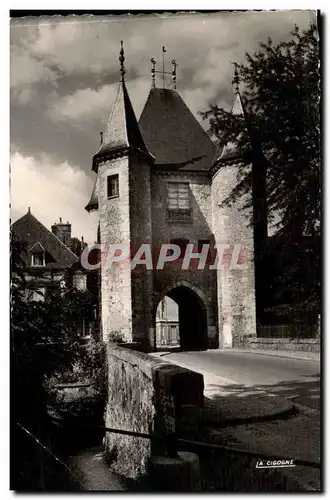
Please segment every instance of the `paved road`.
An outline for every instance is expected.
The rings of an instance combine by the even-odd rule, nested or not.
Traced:
[[[200,370],[227,379],[227,383],[235,385],[242,385],[265,390],[282,396],[302,405],[319,410],[320,400],[320,365],[319,361],[283,357],[264,354],[257,354],[249,352],[232,352],[228,350],[211,350],[199,352],[181,352],[168,354],[162,359],[183,364],[193,370]]]

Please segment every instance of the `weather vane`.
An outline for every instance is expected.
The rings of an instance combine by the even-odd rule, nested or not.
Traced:
[[[172,71],[173,72],[166,72],[165,69],[165,59],[164,55],[167,50],[166,50],[165,46],[162,46],[162,71],[158,71],[155,69],[157,61],[152,57],[150,60],[151,64],[152,64],[151,69],[151,84],[152,88],[155,88],[156,84],[155,83],[155,79],[156,73],[161,73],[162,75],[163,84],[163,88],[165,88],[165,75],[171,75],[172,77],[172,88],[176,90],[176,67],[178,66],[177,62],[173,59],[171,62],[173,66]]]
[[[163,45],[162,50],[162,54],[163,70],[163,88],[165,88],[165,70],[164,59],[164,55],[166,51],[166,49]]]
[[[151,72],[152,80],[152,88],[155,88],[155,74],[156,70],[155,69],[156,63],[157,61],[152,57],[150,60],[152,64]]]
[[[176,70],[177,64],[175,60],[173,59],[171,62],[173,66],[172,75],[172,88],[175,89],[176,89]]]

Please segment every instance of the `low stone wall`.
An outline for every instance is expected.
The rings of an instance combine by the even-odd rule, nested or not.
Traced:
[[[198,421],[199,412],[203,406],[203,375],[169,363],[141,352],[110,343],[107,347],[108,379],[108,399],[105,414],[105,427],[151,434],[163,437],[177,431],[182,416],[186,414],[185,409],[190,409],[190,415],[195,413]],[[109,465],[113,471],[128,478],[136,480],[147,475],[151,457],[160,452],[157,442],[152,442],[148,439],[106,432],[104,440],[106,457]]]
[[[292,351],[317,352],[320,352],[320,338],[310,339],[304,339],[290,338],[286,339],[278,338],[255,338],[253,339],[249,339],[245,344],[236,345],[233,347],[247,347],[257,349],[281,350]]]

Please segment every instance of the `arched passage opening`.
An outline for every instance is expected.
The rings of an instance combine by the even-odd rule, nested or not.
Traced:
[[[158,305],[156,315],[156,345],[157,349],[170,348],[179,348],[182,350],[201,350],[207,348],[207,316],[205,304],[196,292],[187,286],[181,285],[169,290]]]

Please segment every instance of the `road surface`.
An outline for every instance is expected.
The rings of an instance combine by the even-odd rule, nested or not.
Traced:
[[[183,365],[193,370],[206,372],[225,379],[229,385],[242,385],[268,391],[290,399],[294,402],[310,408],[319,409],[320,405],[320,362],[315,360],[290,358],[264,354],[257,354],[249,352],[232,352],[228,350],[211,350],[207,351],[167,353],[162,359]]]

